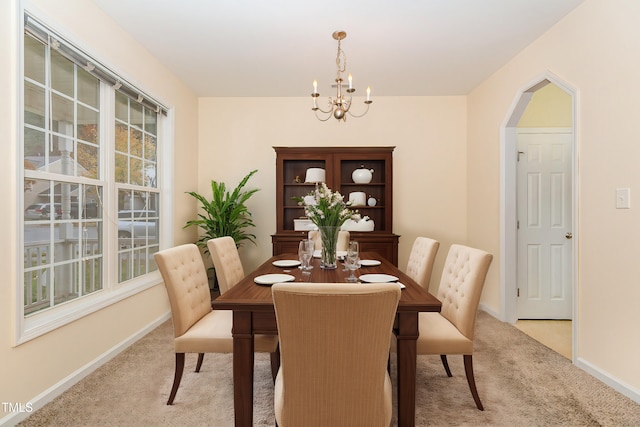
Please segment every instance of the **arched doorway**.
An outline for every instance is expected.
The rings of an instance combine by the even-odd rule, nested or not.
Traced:
[[[550,287],[557,286],[558,273],[554,277],[554,272],[562,271],[566,273],[565,279],[570,282],[565,297],[569,297],[570,311],[574,332],[577,322],[575,306],[577,259],[577,165],[577,153],[575,141],[576,91],[572,88],[552,75],[548,73],[526,86],[518,93],[502,128],[501,143],[501,249],[502,256],[501,269],[501,313],[503,320],[515,324],[519,317],[519,304],[523,297],[535,300],[544,300],[550,290],[545,291],[534,284],[531,289],[523,289],[523,282],[538,282]],[[545,127],[548,132],[553,133],[560,130],[568,134],[566,151],[568,166],[566,178],[571,183],[566,188],[568,204],[564,206],[567,230],[559,228],[553,232],[562,232],[562,241],[550,242],[552,254],[540,244],[523,245],[522,226],[528,226],[540,207],[523,206],[522,191],[534,191],[536,185],[543,181],[532,180],[524,186],[520,175],[520,189],[518,189],[519,157],[526,155],[518,145],[518,141],[522,139],[522,128],[521,123],[535,103],[534,96],[540,97],[552,86],[558,90],[568,99],[569,107],[568,118],[558,126],[557,120],[550,125],[542,121],[535,125],[539,129]],[[553,109],[558,106],[547,99],[548,104],[538,112],[538,117],[546,116],[546,120],[558,119],[563,113]],[[544,318],[549,314],[533,315],[542,306],[534,304],[534,308],[527,312],[528,318]],[[553,263],[550,276],[541,264],[535,264],[541,259]],[[549,299],[548,304],[554,304],[560,289],[550,289],[553,298]],[[564,255],[567,259],[563,271],[561,263]],[[557,172],[552,179],[562,183]],[[567,252],[562,252],[562,244],[566,248]],[[575,349],[575,332],[572,343]],[[557,126],[554,131],[548,129]]]

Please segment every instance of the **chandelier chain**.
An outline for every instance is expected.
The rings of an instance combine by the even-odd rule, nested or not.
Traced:
[[[341,48],[341,41],[339,38],[338,43],[338,47],[336,59],[337,73],[337,78],[340,78],[341,73],[345,72],[346,70],[346,66],[347,62],[346,59],[346,55],[342,49]],[[341,64],[341,56],[342,58],[342,67]]]

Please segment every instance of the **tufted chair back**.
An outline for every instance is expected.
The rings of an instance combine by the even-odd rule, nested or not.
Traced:
[[[347,251],[349,246],[350,235],[349,231],[344,230],[340,230],[338,236],[338,240],[336,246],[336,251]],[[313,230],[308,232],[308,238],[313,241],[315,246],[315,250],[318,250],[322,249],[322,242],[319,230]]]
[[[424,288],[428,290],[434,262],[440,243],[439,241],[424,237],[417,237],[415,240],[410,254],[405,273]]]
[[[473,340],[477,310],[487,272],[492,260],[492,255],[484,251],[462,245],[454,244],[450,249],[446,259],[437,296],[442,303],[441,315],[452,323],[468,339]]]
[[[227,236],[211,239],[206,243],[212,258],[220,290],[221,295],[237,284],[245,275],[235,242],[232,237]]]
[[[207,275],[200,251],[195,244],[185,244],[157,252],[154,257],[165,283],[171,308],[175,338],[180,337],[195,323],[212,311],[211,304],[211,298]]]

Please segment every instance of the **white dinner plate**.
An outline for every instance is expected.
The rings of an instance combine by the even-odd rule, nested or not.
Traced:
[[[263,285],[272,285],[276,283],[294,281],[295,277],[291,275],[285,274],[267,274],[265,275],[257,276],[254,280],[255,283]]]
[[[362,282],[373,283],[377,283],[394,282],[398,281],[398,277],[390,275],[384,274],[365,274],[358,277]]]
[[[361,267],[362,266],[376,266],[381,265],[381,262],[382,261],[370,259],[372,260],[364,259],[366,260],[360,260]]]
[[[297,260],[276,260],[272,262],[273,265],[277,267],[295,267],[301,264],[301,262]]]

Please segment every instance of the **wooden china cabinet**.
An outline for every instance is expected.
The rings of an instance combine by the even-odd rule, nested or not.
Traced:
[[[305,182],[306,171],[310,168],[320,168],[325,170],[325,182],[332,191],[339,191],[347,202],[351,192],[364,192],[367,200],[371,198],[375,199],[375,205],[354,206],[362,216],[367,216],[375,222],[374,231],[361,232],[351,231],[351,239],[360,242],[360,250],[376,252],[397,266],[398,262],[398,246],[399,236],[394,234],[392,230],[393,209],[392,186],[392,155],[395,147],[274,147],[276,154],[276,214],[277,222],[276,233],[272,235],[273,254],[297,253],[299,241],[307,236],[308,231],[295,230],[294,220],[304,219],[304,210],[292,197],[302,197],[314,190],[316,184]],[[371,181],[367,183],[355,183],[352,178],[352,171],[363,167],[373,171]]]

